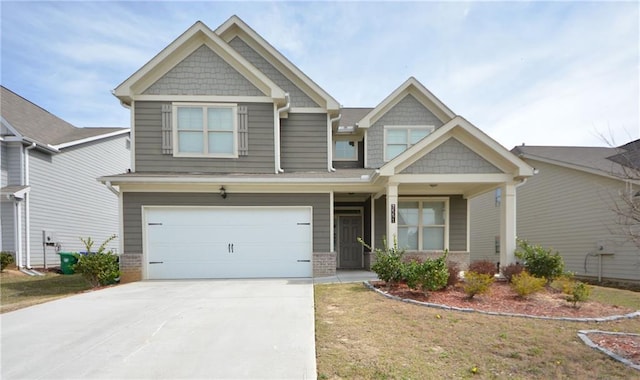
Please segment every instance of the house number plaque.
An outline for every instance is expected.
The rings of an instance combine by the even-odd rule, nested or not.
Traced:
[[[391,223],[396,223],[396,204],[391,204]]]

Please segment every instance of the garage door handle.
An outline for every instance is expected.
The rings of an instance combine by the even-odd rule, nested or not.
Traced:
[[[297,260],[297,262],[310,262],[310,260],[306,259],[308,260]]]
[[[228,244],[228,252],[230,253],[234,253],[234,244],[230,244],[232,243]]]
[[[149,264],[163,264],[163,262],[161,261],[150,261]]]

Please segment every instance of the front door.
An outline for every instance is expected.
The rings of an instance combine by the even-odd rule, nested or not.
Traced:
[[[355,269],[362,268],[362,246],[357,240],[357,238],[362,236],[361,216],[339,216],[338,220],[339,230],[338,237],[339,267],[346,269]]]

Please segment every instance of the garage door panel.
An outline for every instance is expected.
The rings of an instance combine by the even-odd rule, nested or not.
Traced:
[[[230,207],[192,208],[176,207],[174,208],[148,208],[145,212],[146,222],[147,278],[154,279],[187,278],[238,278],[261,277],[310,277],[312,273],[311,252],[312,243],[311,208],[307,207],[285,208],[244,208]]]

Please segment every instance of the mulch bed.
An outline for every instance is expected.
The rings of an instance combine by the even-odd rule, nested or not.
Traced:
[[[525,299],[519,298],[506,282],[497,282],[492,284],[489,292],[469,299],[460,285],[439,291],[429,292],[426,296],[423,292],[409,289],[405,284],[398,284],[388,289],[383,281],[373,281],[372,285],[384,292],[403,299],[411,299],[417,301],[462,308],[493,312],[528,315],[545,317],[574,318],[596,318],[628,314],[637,311],[629,308],[603,304],[593,301],[579,303],[577,308],[570,303],[566,301],[566,295],[561,292],[548,289],[532,295]],[[596,344],[630,361],[636,365],[640,365],[640,336],[630,335],[614,335],[593,333],[588,336]]]

